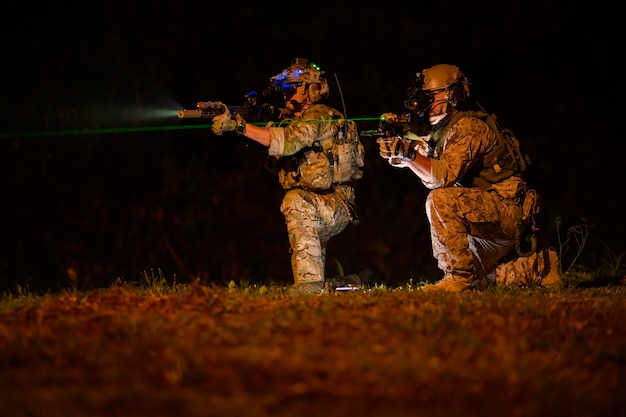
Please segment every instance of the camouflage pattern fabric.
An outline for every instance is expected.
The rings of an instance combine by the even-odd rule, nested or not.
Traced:
[[[301,117],[295,119],[289,124],[284,127],[278,127],[270,128],[271,141],[269,149],[269,155],[282,156],[288,156],[293,155],[305,147],[312,146],[316,141],[322,143],[325,139],[335,137],[338,129],[338,125],[333,117],[342,117],[339,112],[324,104],[316,104],[311,106],[303,112]]]
[[[545,249],[525,257],[521,257],[504,264],[498,266],[495,273],[496,284],[501,285],[520,286],[522,287],[539,285],[551,288],[561,288],[563,284],[560,273],[560,266],[558,256],[554,249]]]
[[[330,238],[342,232],[353,219],[348,206],[355,203],[354,189],[346,185],[335,185],[334,192],[331,187],[326,191],[316,192],[302,187],[310,188],[318,184],[332,185],[332,175],[326,164],[313,160],[312,157],[303,158],[303,163],[307,164],[306,169],[299,169],[294,172],[279,172],[279,180],[286,191],[280,209],[285,217],[290,245],[292,269],[295,285],[324,281],[326,246]],[[290,156],[318,142],[325,150],[329,149],[338,132],[337,120],[343,117],[340,112],[324,104],[314,104],[304,110],[301,116],[285,126],[270,128],[271,141],[268,155],[279,156]],[[303,172],[305,177],[305,184],[302,177]],[[315,171],[316,166],[321,169]]]
[[[350,222],[350,214],[346,205],[350,196],[354,200],[353,190],[346,186],[339,186],[334,193],[321,194],[298,188],[288,190],[284,197],[280,208],[285,217],[290,245],[291,255],[291,262],[295,285],[323,281],[324,276],[326,253],[326,246],[330,238],[342,232]]]
[[[314,146],[321,147],[324,152],[320,152],[312,150],[304,151],[304,155],[298,159],[298,167],[283,168],[278,173],[279,183],[286,190],[298,187],[316,191],[322,191],[331,187],[334,181],[331,165],[326,152],[330,150],[338,132],[339,126],[337,120],[342,117],[341,113],[324,104],[314,104],[304,110],[301,116],[295,119],[289,124],[284,127],[270,128],[271,141],[268,155],[286,157],[293,156],[304,149]]]
[[[514,202],[502,199],[497,193],[476,188],[454,187],[445,187],[430,191],[426,201],[426,211],[430,224],[433,255],[437,259],[439,269],[445,272],[463,273],[467,275],[479,276],[487,273],[495,267],[497,263],[515,247],[516,225],[515,218],[517,207]]]
[[[558,264],[556,253],[551,254],[552,259],[534,254],[527,258],[519,258],[502,266],[497,265],[515,249],[517,207],[526,188],[525,182],[517,175],[492,185],[488,190],[458,186],[467,182],[464,176],[492,150],[497,146],[497,138],[483,121],[474,117],[464,117],[448,130],[448,134],[440,139],[432,164],[432,180],[423,183],[432,190],[426,199],[426,212],[430,223],[433,255],[437,259],[439,268],[445,273],[474,280],[488,279],[502,283],[528,285],[541,282],[543,277],[537,271],[545,271],[544,266]],[[552,275],[548,281],[561,281]]]
[[[446,273],[454,272],[463,275],[479,276],[488,272],[515,247],[515,219],[519,194],[525,185],[518,176],[508,179],[488,190],[455,186],[462,182],[466,173],[497,145],[497,137],[482,120],[472,117],[464,117],[450,127],[446,136],[438,139],[445,142],[440,143],[432,160],[432,181],[423,183],[429,188],[435,188],[429,193],[426,203],[426,211],[431,227],[431,236],[433,255],[437,259],[439,268]]]
[[[445,137],[440,138],[431,162],[432,166],[432,180],[423,184],[428,188],[433,189],[454,186],[462,184],[469,186],[473,178],[465,178],[470,174],[470,170],[477,165],[482,164],[483,158],[498,147],[498,140],[496,135],[485,122],[476,117],[463,117],[450,127]],[[494,191],[505,199],[519,199],[525,190],[526,184],[519,176],[514,176],[493,185],[489,191]]]

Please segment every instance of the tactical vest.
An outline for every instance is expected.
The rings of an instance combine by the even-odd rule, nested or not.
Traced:
[[[436,131],[433,135],[433,139],[436,144],[436,152],[438,156],[442,153],[445,140],[440,140],[445,137],[454,124],[460,119],[464,117],[475,117],[480,119],[487,124],[490,129],[496,134],[498,144],[493,150],[484,157],[476,172],[470,173],[472,177],[472,185],[484,189],[488,189],[493,184],[497,183],[514,175],[521,175],[531,162],[528,156],[521,153],[519,141],[511,130],[500,128],[496,121],[496,116],[482,111],[461,111],[452,116],[444,128]]]
[[[294,155],[280,157],[276,169],[280,184],[286,190],[294,188],[301,188],[318,192],[332,190],[335,184],[340,184],[359,179],[363,176],[364,156],[364,148],[359,137],[355,122],[351,120],[345,120],[339,112],[333,112],[333,118],[337,116],[334,134],[317,141],[311,146],[305,147]]]

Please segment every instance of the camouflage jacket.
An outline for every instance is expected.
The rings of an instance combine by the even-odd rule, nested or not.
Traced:
[[[432,180],[423,182],[426,187],[432,189],[451,186],[476,186],[476,179],[486,166],[486,160],[500,145],[497,134],[480,118],[472,116],[462,116],[454,123],[443,128],[442,134],[437,139],[431,163]],[[518,198],[525,190],[526,185],[520,172],[486,186],[496,192],[504,198],[509,199]]]
[[[362,174],[363,159],[361,154],[353,170],[349,166],[348,173],[338,165],[339,161],[351,158],[344,158],[340,157],[353,147],[348,145],[346,137],[354,140],[361,147],[356,129],[349,125],[350,129],[344,129],[345,124],[354,122],[344,121],[342,113],[324,104],[315,104],[304,110],[300,117],[295,118],[283,127],[270,127],[271,142],[269,148],[269,155],[277,158],[278,162],[275,171],[284,190],[298,187],[314,191],[323,191],[331,189],[334,184],[354,178],[359,178]]]

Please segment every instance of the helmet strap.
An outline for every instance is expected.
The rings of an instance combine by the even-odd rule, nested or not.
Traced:
[[[438,115],[429,117],[429,123],[434,127],[436,126],[443,120],[447,117],[447,112],[446,114],[445,112]]]
[[[305,103],[301,103],[295,100],[291,100],[291,102],[290,102],[293,107],[293,112],[296,113],[302,112]]]
[[[446,94],[446,99],[444,100],[440,100],[432,103],[431,106],[434,106],[438,104],[442,104],[442,112],[434,116],[429,116],[429,121],[431,125],[431,126],[435,126],[444,119],[445,119],[448,114],[449,99],[448,99]]]
[[[451,117],[447,114],[444,115],[441,115],[444,117],[442,117],[434,123],[431,122],[432,128],[432,132],[434,132],[440,129],[446,125],[449,121]],[[434,138],[435,142],[439,140],[439,135],[433,135],[433,140]]]

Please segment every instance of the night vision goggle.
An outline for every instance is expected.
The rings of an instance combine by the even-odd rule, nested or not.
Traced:
[[[427,112],[434,102],[434,97],[436,93],[441,90],[428,91],[424,91],[421,87],[410,87],[408,93],[407,98],[404,102],[404,107],[409,110],[413,113],[421,116]]]

